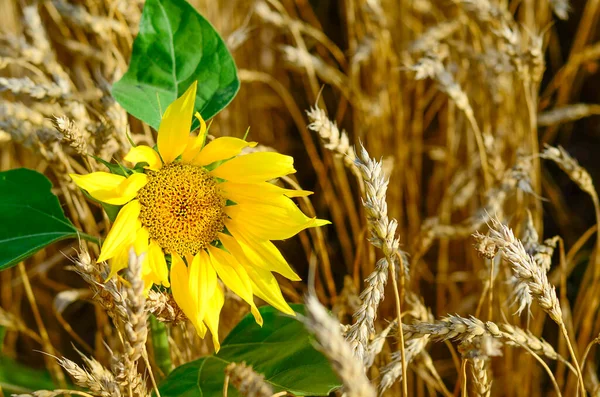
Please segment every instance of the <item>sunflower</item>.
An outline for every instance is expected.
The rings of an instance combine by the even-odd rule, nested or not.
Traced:
[[[157,149],[142,145],[133,147],[124,159],[135,166],[126,176],[103,172],[95,172],[85,175],[70,174],[73,181],[93,198],[104,203],[122,206],[102,246],[98,261],[109,261],[113,275],[126,266],[128,251],[134,249],[137,255],[143,255],[142,276],[147,290],[156,284],[170,289],[174,299],[202,337],[210,330],[215,348],[219,350],[218,329],[220,311],[224,303],[223,284],[249,304],[257,323],[262,325],[263,320],[253,300],[254,295],[283,312],[292,315],[293,311],[283,298],[273,272],[294,281],[301,280],[271,241],[290,238],[304,229],[324,225],[327,221],[306,217],[290,198],[310,195],[310,191],[283,189],[269,181],[295,172],[292,157],[273,152],[257,152],[241,155],[243,148],[254,147],[256,143],[232,137],[219,137],[205,145],[207,126],[197,112],[195,117],[201,122],[198,136],[190,135],[196,89],[195,83],[167,108],[161,120],[157,140]]]

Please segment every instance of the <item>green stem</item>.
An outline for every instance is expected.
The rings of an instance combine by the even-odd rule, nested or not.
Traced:
[[[150,315],[150,320],[151,338],[155,363],[162,373],[163,377],[168,375],[171,371],[173,367],[171,359],[170,350],[168,339],[167,329],[164,323],[160,322],[154,315]]]
[[[87,241],[93,242],[99,246],[100,246],[100,239],[91,235],[78,231],[78,236]]]

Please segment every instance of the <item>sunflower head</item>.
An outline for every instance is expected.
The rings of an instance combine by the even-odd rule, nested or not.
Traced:
[[[139,190],[137,197],[141,204],[140,219],[142,226],[147,228],[150,238],[154,239],[166,252],[176,252],[182,256],[194,255],[206,248],[214,241],[218,239],[218,233],[224,229],[226,199],[219,190],[217,180],[208,173],[203,167],[178,163],[170,163],[159,170],[149,172],[147,184]]]
[[[287,314],[295,314],[283,298],[273,272],[292,280],[300,280],[272,242],[289,238],[306,228],[324,225],[329,222],[306,216],[290,198],[309,195],[308,191],[283,189],[271,181],[294,172],[292,157],[266,151],[241,154],[246,147],[254,147],[256,143],[233,137],[220,137],[206,144],[207,125],[199,114],[195,115],[201,123],[198,135],[190,135],[196,91],[195,83],[167,108],[162,118],[157,137],[157,149],[142,145],[132,148],[124,159],[135,166],[126,176],[97,171],[86,175],[71,175],[75,183],[97,200],[122,207],[102,246],[99,261],[110,260],[113,275],[127,265],[127,254],[132,246],[138,255],[145,253],[142,273],[147,291],[155,284],[170,288],[175,300],[202,337],[210,330],[217,351],[219,347],[218,332],[219,315],[224,302],[224,285],[247,302],[258,323],[262,325],[262,319],[254,301],[254,295]]]

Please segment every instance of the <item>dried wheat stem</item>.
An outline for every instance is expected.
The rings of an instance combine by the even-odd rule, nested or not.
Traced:
[[[307,328],[315,337],[318,343],[320,349],[330,361],[334,370],[341,379],[345,393],[349,397],[376,397],[376,391],[370,383],[365,373],[362,360],[358,360],[354,351],[350,344],[343,338],[340,332],[340,324],[328,314],[326,309],[321,305],[316,297],[312,295],[308,295],[305,299],[306,303],[307,317],[303,320]]]
[[[415,65],[408,67],[416,73],[414,79],[419,80],[429,77],[435,80],[440,88],[440,90],[448,95],[456,105],[465,115],[473,131],[477,146],[480,160],[484,183],[486,190],[490,188],[492,183],[491,175],[489,171],[489,166],[482,133],[477,122],[468,97],[460,85],[455,80],[451,73],[447,72],[441,61],[440,54],[430,51],[425,57],[420,59]]]
[[[408,397],[408,392],[406,375],[407,365],[408,365],[406,356],[404,334],[402,330],[402,308],[396,276],[396,270],[392,267],[391,273],[394,290],[394,294],[397,314],[398,330],[400,349],[400,355],[402,367],[401,369],[402,377],[402,384],[403,396]],[[404,268],[402,256],[396,251],[399,261],[401,270],[400,271],[402,279],[402,291],[404,291],[405,284],[404,283]]]
[[[495,186],[486,192],[484,205],[476,211],[474,215],[455,225],[448,225],[440,224],[439,218],[429,218],[424,221],[421,230],[420,244],[415,255],[417,258],[425,252],[436,238],[441,238],[454,239],[468,236],[486,223],[489,219],[491,214],[496,214],[500,212],[509,194],[513,192],[516,188],[526,192],[533,192],[529,182],[529,177],[531,166],[531,162],[529,158],[523,157],[519,157],[516,163],[511,169],[506,171],[500,182]]]
[[[42,341],[42,346],[47,353],[51,355],[56,354],[48,333],[41,316],[38,305],[35,298],[25,267],[24,262],[19,262],[18,267],[19,273],[24,286],[26,295],[31,307],[35,321],[38,327],[40,336]],[[60,369],[60,368],[52,359],[49,366],[52,373],[60,386],[63,387],[66,385],[66,380],[64,374]]]
[[[586,363],[587,358],[591,350],[595,344],[600,344],[600,334],[587,345],[582,358],[582,372],[584,371]]]
[[[243,363],[236,363],[232,362],[226,367],[225,372],[227,378],[231,383],[240,393],[243,397],[271,397],[273,394],[273,389],[265,380],[263,375],[254,371],[252,367]]]
[[[431,357],[425,349],[420,353],[419,357],[425,366],[430,372],[438,384],[439,389],[445,397],[451,397],[454,395],[447,388],[443,380],[439,374],[433,363]]]

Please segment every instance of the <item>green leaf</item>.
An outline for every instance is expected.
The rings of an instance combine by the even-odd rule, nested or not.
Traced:
[[[4,347],[4,341],[6,334],[6,329],[4,326],[0,326],[0,355],[3,351]]]
[[[127,177],[133,173],[133,171],[119,163],[115,164],[113,164],[100,158],[96,156],[91,155],[89,156],[93,158],[104,165],[109,169],[110,173]]]
[[[52,184],[44,175],[32,170],[22,168],[0,172],[0,226],[0,270],[10,267],[25,259],[46,246],[57,241],[77,236],[78,231],[64,215],[57,197],[51,193]]]
[[[240,84],[234,61],[223,40],[209,22],[203,17],[186,0],[146,0],[139,28],[139,33],[134,42],[129,68],[122,78],[113,85],[112,93],[117,102],[134,116],[158,130],[163,111],[197,79],[198,85],[195,106],[195,110],[199,111],[204,119],[211,118],[231,102],[239,89]],[[198,126],[198,121],[194,120],[194,128]]]
[[[0,385],[5,396],[9,396],[13,393],[20,394],[30,393],[36,390],[52,390],[57,387],[52,380],[51,376],[47,371],[30,368],[7,357],[0,357]]]
[[[107,215],[111,222],[115,222],[115,221],[120,210],[123,206],[121,205],[114,205],[98,201],[102,206]]]
[[[225,367],[231,362],[244,362],[265,376],[265,381],[271,384],[275,393],[285,390],[299,396],[326,396],[340,384],[327,359],[313,347],[311,338],[300,321],[296,318],[284,315],[268,305],[259,309],[265,322],[262,328],[256,324],[252,315],[247,315],[231,332],[224,341],[218,354],[202,358],[178,367],[168,376],[159,389],[162,397],[215,397],[223,395],[224,373]],[[304,314],[304,305],[292,305],[296,313]],[[230,384],[228,395],[234,397],[240,395]]]

